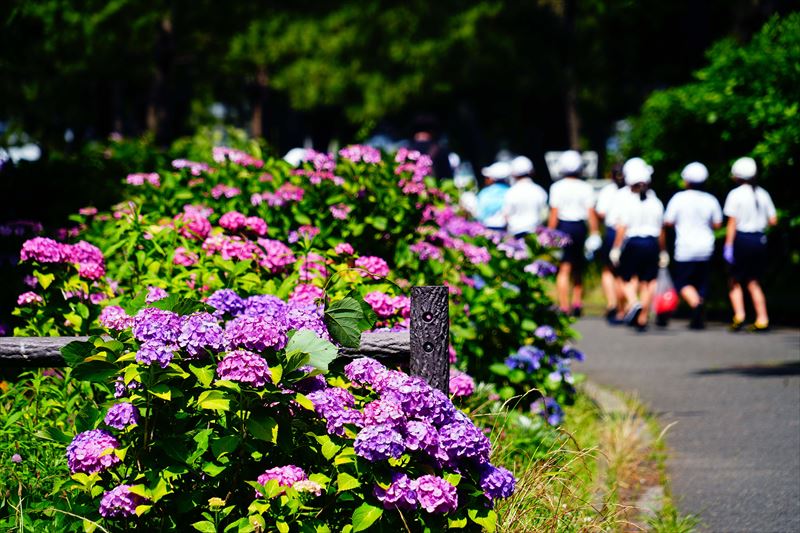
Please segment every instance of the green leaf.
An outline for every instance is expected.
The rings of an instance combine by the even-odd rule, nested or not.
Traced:
[[[196,376],[201,385],[205,388],[209,387],[214,378],[215,372],[214,368],[212,366],[200,367],[196,367],[190,364],[189,367],[190,372]]]
[[[34,271],[34,275],[43,289],[47,289],[55,279],[55,274],[49,274],[41,273],[37,271]]]
[[[361,329],[360,324],[365,320],[364,313],[360,304],[355,298],[349,297],[345,297],[329,305],[324,314],[324,319],[329,332],[333,340],[344,346],[352,348],[358,348],[360,344]]]
[[[99,383],[104,383],[117,374],[118,370],[116,366],[111,363],[104,361],[95,360],[79,364],[75,366],[72,373],[72,377],[78,380]]]
[[[217,390],[209,390],[200,394],[197,401],[198,406],[202,409],[209,409],[226,411],[230,409],[230,400],[226,398],[224,392]]]
[[[216,533],[216,527],[212,522],[208,521],[199,521],[192,524],[191,525],[193,528],[203,533]]]
[[[338,351],[335,345],[330,342],[319,337],[312,331],[306,329],[302,329],[294,333],[285,348],[287,352],[298,351],[309,355],[308,363],[318,369],[327,371],[329,363],[337,357]]]
[[[503,376],[508,376],[511,370],[509,367],[502,363],[494,363],[489,367],[492,372],[498,375]]]
[[[368,304],[363,298],[360,293],[353,289],[347,296],[353,298],[359,303],[363,316],[359,323],[359,328],[363,331],[369,330],[374,326],[378,319],[377,315],[374,311],[371,305]]]
[[[353,511],[352,520],[353,532],[363,531],[370,527],[373,523],[381,517],[383,513],[383,509],[365,502]]]
[[[468,521],[466,517],[461,518],[448,518],[448,528],[453,529],[457,529],[466,528]]]
[[[471,520],[482,527],[489,533],[494,532],[496,528],[497,515],[493,510],[487,509],[468,509],[468,515]]]
[[[212,477],[215,477],[223,472],[227,467],[227,465],[219,465],[215,463],[211,462],[207,462],[203,464],[202,469],[205,473]]]
[[[344,472],[340,472],[337,477],[336,483],[337,485],[337,492],[341,492],[354,489],[360,486],[361,484],[358,479],[353,476],[349,474]]]
[[[172,396],[171,391],[168,385],[163,383],[154,386],[149,389],[149,392],[155,396],[166,401],[170,401]]]
[[[205,311],[209,312],[214,311],[212,307],[200,301],[173,294],[151,304],[151,307],[173,312],[179,315],[187,315],[199,311]]]
[[[278,424],[274,419],[267,417],[256,418],[251,416],[247,421],[246,425],[251,434],[258,439],[273,443],[277,443],[278,431]]]
[[[42,429],[36,433],[36,436],[42,439],[48,440],[64,444],[68,444],[73,440],[73,436],[68,434],[53,426],[47,426]]]
[[[462,476],[459,474],[452,473],[448,473],[443,476],[444,479],[452,485],[456,487],[457,487],[461,480]]]
[[[231,452],[235,451],[241,441],[239,437],[233,435],[229,435],[217,439],[211,443],[211,448],[215,458],[219,459],[220,456],[231,453]]]
[[[68,366],[73,368],[84,361],[85,358],[92,354],[95,347],[93,343],[86,341],[72,341],[60,349],[61,354]]]

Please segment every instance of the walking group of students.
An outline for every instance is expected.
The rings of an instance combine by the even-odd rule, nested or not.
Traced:
[[[670,255],[666,249],[666,228],[675,228],[675,246],[671,270],[675,288],[691,309],[690,328],[704,328],[704,302],[707,298],[715,243],[714,230],[722,226],[724,214],[727,219],[723,256],[729,266],[730,284],[729,296],[733,310],[732,331],[742,330],[745,322],[744,290],[750,294],[756,314],[751,331],[766,331],[769,325],[766,300],[760,284],[766,263],[766,228],[777,223],[776,211],[770,195],[756,183],[757,169],[755,161],[748,157],[738,159],[732,166],[731,176],[737,186],[727,196],[723,210],[715,197],[703,189],[709,172],[702,163],[692,162],[680,173],[686,188],[672,197],[665,208],[650,186],[654,169],[640,158],[633,158],[612,170],[612,181],[596,195],[592,186],[582,179],[583,161],[578,151],[566,151],[559,156],[557,177],[548,194],[532,180],[533,164],[522,155],[509,162],[497,162],[482,170],[488,185],[478,193],[474,212],[487,227],[522,236],[545,224],[570,236],[570,243],[563,250],[556,281],[558,304],[563,312],[581,316],[583,290],[582,275],[588,258],[598,258],[602,264],[601,282],[608,306],[606,316],[610,324],[627,324],[642,332],[647,329],[659,271],[670,266]],[[605,235],[601,237],[600,224],[605,225]]]

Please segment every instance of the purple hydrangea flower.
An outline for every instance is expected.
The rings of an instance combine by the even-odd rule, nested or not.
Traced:
[[[528,273],[530,273],[539,277],[548,277],[554,275],[558,270],[556,266],[549,262],[541,259],[537,259],[532,263],[525,266],[523,270]]]
[[[446,456],[441,456],[439,445],[439,435],[435,427],[426,421],[416,420],[412,420],[407,423],[405,427],[405,444],[408,449],[413,451],[420,450],[425,452],[434,457],[446,459]]]
[[[545,355],[543,351],[537,348],[530,346],[524,346],[519,349],[517,353],[506,358],[505,365],[512,369],[519,368],[531,372],[541,368],[541,360]]]
[[[129,391],[139,389],[141,385],[138,381],[133,380],[129,382],[126,387],[124,382],[124,378],[122,376],[118,376],[114,383],[115,390],[114,395],[115,398],[121,398],[127,396]]]
[[[552,344],[557,341],[558,336],[555,330],[551,326],[545,325],[540,325],[534,332],[534,336],[545,341],[548,344]]]
[[[355,440],[354,445],[356,453],[370,461],[377,461],[392,458],[399,458],[403,453],[405,449],[404,441],[402,435],[396,431],[389,425],[384,424],[366,427],[359,432]]]
[[[105,470],[119,463],[120,459],[113,453],[103,453],[110,448],[117,449],[120,443],[106,430],[94,429],[77,434],[67,447],[66,452],[69,468],[72,474],[80,472],[90,474]]]
[[[138,424],[140,417],[139,408],[128,402],[124,402],[115,404],[109,408],[104,419],[105,424],[113,428],[120,430],[124,429],[128,426]]]
[[[406,418],[402,406],[398,403],[390,399],[378,399],[366,404],[363,409],[364,424],[368,426],[384,424],[388,425],[396,429],[402,429],[406,421]]]
[[[305,305],[313,305],[325,295],[323,289],[314,285],[305,283],[301,283],[296,286],[289,298],[290,303],[302,306]]]
[[[309,479],[302,469],[293,465],[285,465],[287,466],[275,467],[267,470],[257,478],[258,483],[265,486],[269,481],[276,480],[281,487],[290,487],[295,483]],[[256,497],[261,497],[260,493],[256,492]]]
[[[271,381],[271,373],[266,362],[260,355],[244,350],[235,350],[228,353],[219,363],[217,367],[217,373],[220,379],[249,384],[255,387],[262,387],[267,383]]]
[[[344,372],[347,378],[355,384],[360,385],[374,385],[379,376],[387,371],[383,364],[372,358],[365,357],[356,359],[344,367]]]
[[[162,288],[154,286],[149,286],[145,301],[148,304],[153,303],[168,297],[167,291]]]
[[[428,513],[438,514],[442,514],[456,510],[458,502],[457,488],[444,479],[430,475],[424,475],[412,482],[412,487],[419,503]]]
[[[452,371],[449,381],[449,393],[455,397],[464,397],[469,396],[474,393],[475,387],[474,379],[466,373],[458,371]]]
[[[284,348],[287,342],[287,328],[283,320],[266,316],[247,316],[243,315],[227,322],[224,337],[225,346],[230,349],[243,348],[257,352],[262,352],[269,348],[276,350]]]
[[[559,425],[564,419],[564,411],[555,399],[548,397],[543,398],[540,398],[531,404],[531,410],[533,413],[542,417],[546,420],[548,424],[555,426]]]
[[[181,322],[181,317],[173,312],[150,307],[139,310],[134,318],[132,331],[135,338],[140,342],[153,341],[157,341],[163,344],[174,344],[177,340],[180,333]]]
[[[326,413],[326,431],[330,434],[342,437],[346,435],[345,428],[346,425],[354,425],[360,428],[364,426],[363,417],[362,413],[356,409],[340,408],[338,409],[329,409]]]
[[[221,316],[227,313],[233,316],[236,316],[243,312],[245,308],[244,300],[234,291],[230,289],[219,289],[209,296],[205,303],[215,308],[214,315]]]
[[[305,329],[313,331],[319,337],[326,340],[331,340],[329,333],[323,319],[323,310],[320,306],[314,305],[297,305],[291,304],[285,316],[285,320],[288,330],[295,330]]]
[[[67,253],[65,246],[52,239],[41,237],[35,237],[24,242],[21,249],[20,256],[21,261],[25,261],[32,260],[41,263],[60,263],[65,261]]]
[[[145,504],[148,500],[141,496],[130,491],[130,485],[120,485],[109,491],[105,492],[100,502],[99,513],[106,518],[121,518],[136,516],[136,507]]]
[[[326,389],[328,386],[324,376],[320,374],[316,374],[316,375],[303,378],[294,384],[293,390],[306,394]],[[308,374],[317,369],[307,364],[306,366],[300,367],[299,370]]]
[[[287,305],[285,302],[276,296],[268,294],[250,296],[244,300],[245,308],[243,314],[250,316],[267,316],[271,318],[283,317],[286,313]]]
[[[205,354],[209,350],[216,352],[220,350],[223,344],[223,330],[215,318],[210,314],[206,312],[198,312],[183,318],[183,322],[178,340],[178,345],[186,350],[189,355],[193,357],[198,357]]]
[[[101,312],[99,318],[99,322],[105,327],[112,330],[121,331],[132,327],[135,319],[127,314],[121,306],[112,305],[104,308]]]
[[[161,368],[166,368],[170,363],[177,347],[173,345],[166,345],[159,341],[148,341],[142,343],[136,355],[136,361],[144,365],[149,366],[154,363],[158,363]]]
[[[314,392],[308,395],[308,398],[313,404],[317,413],[326,417],[330,411],[337,411],[347,407],[353,407],[355,404],[355,398],[348,390],[338,387],[330,387],[319,391]]]
[[[439,438],[440,446],[447,455],[449,463],[454,465],[463,460],[474,459],[480,462],[488,462],[491,449],[491,444],[487,436],[465,416],[466,420],[459,420],[446,425],[439,429]]]
[[[480,475],[480,485],[486,496],[492,500],[508,498],[512,495],[515,489],[516,480],[513,474],[508,470],[502,467],[496,467],[490,464],[487,464],[482,467]]]
[[[396,509],[413,510],[417,508],[417,501],[416,494],[412,486],[412,481],[406,474],[395,472],[392,475],[392,483],[385,489],[376,485],[373,490],[375,496],[383,505],[384,509]]]
[[[13,463],[17,464],[22,462],[22,457],[20,454],[16,453],[12,455],[11,460]]]
[[[566,358],[576,360],[581,362],[585,360],[585,356],[583,352],[571,346],[564,346],[562,350],[562,356]]]

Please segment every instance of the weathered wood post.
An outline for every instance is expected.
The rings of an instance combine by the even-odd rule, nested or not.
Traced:
[[[433,387],[442,391],[447,394],[449,390],[449,319],[448,290],[446,286],[414,286],[411,290],[410,345],[410,373],[422,377]]]

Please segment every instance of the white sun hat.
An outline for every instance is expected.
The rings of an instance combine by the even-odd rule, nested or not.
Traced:
[[[626,185],[631,186],[640,183],[650,183],[652,178],[653,168],[642,159],[637,156],[626,161],[622,170],[625,180]]]
[[[305,160],[306,152],[305,148],[296,147],[298,148],[293,148],[287,152],[283,158],[286,162],[295,167]]]
[[[745,180],[753,179],[756,176],[757,168],[756,162],[751,157],[743,157],[736,160],[732,166],[731,173],[734,177]]]
[[[573,175],[578,175],[583,167],[583,161],[580,153],[574,150],[567,150],[560,155],[558,161],[557,166],[560,176]]]
[[[681,177],[688,183],[699,184],[705,182],[708,177],[708,170],[705,165],[699,162],[692,162],[684,167],[681,173]]]
[[[529,175],[533,172],[534,168],[532,161],[528,158],[524,156],[516,156],[511,162],[511,175],[517,177],[522,176]]]
[[[511,174],[511,166],[508,162],[502,161],[498,161],[489,166],[482,169],[482,174],[487,177],[496,180],[508,180]]]

